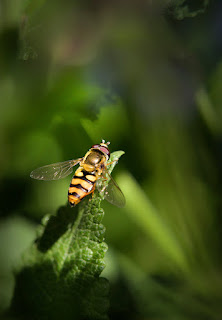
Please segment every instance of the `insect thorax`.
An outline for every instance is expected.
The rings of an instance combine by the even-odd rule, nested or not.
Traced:
[[[90,165],[94,167],[99,165],[104,162],[106,158],[105,157],[103,153],[98,150],[93,150],[89,151],[84,160],[84,164]]]

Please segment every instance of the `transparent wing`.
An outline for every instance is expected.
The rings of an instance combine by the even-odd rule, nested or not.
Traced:
[[[125,204],[125,198],[121,190],[117,184],[114,180],[111,175],[108,174],[108,172],[105,173],[109,175],[110,180],[107,187],[105,188],[104,193],[104,198],[109,202],[114,205],[118,207],[123,207]],[[103,191],[103,189],[101,187],[101,185],[97,188],[101,190],[99,191]]]
[[[31,172],[30,177],[35,179],[42,180],[57,180],[65,177],[72,173],[73,169],[73,166],[77,165],[82,159],[83,158],[81,158],[74,160],[70,160],[63,162],[61,162],[44,166],[36,169]]]

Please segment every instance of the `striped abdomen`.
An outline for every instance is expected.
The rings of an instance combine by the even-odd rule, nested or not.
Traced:
[[[95,173],[88,172],[86,171],[81,167],[76,170],[76,171],[73,177],[69,188],[68,195],[68,200],[71,206],[74,206],[78,204],[83,198],[91,193],[95,190],[95,185],[97,178]]]

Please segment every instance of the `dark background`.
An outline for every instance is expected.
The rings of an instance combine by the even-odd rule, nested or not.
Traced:
[[[60,181],[46,182],[31,180],[28,176],[33,169],[46,164],[82,157],[90,147],[104,139],[111,142],[110,151],[124,150],[125,154],[120,160],[113,174],[125,194],[127,203],[123,210],[104,202],[105,216],[103,222],[106,227],[106,241],[109,247],[106,257],[107,265],[102,275],[110,281],[111,289],[110,317],[125,316],[130,319],[222,319],[221,229],[222,189],[222,60],[222,6],[221,1],[87,1],[9,1],[0,2],[0,204],[0,310],[5,310],[10,303],[14,285],[13,272],[21,262],[21,255],[35,238],[35,230],[44,215],[54,213],[58,207],[66,203],[70,177]]]

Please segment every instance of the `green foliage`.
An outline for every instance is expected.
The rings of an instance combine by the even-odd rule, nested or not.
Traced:
[[[32,296],[24,293],[32,286],[39,294],[34,301],[37,315],[47,309],[53,317],[62,313],[68,296],[76,300],[71,300],[77,316],[106,318],[108,284],[99,274],[106,263],[101,275],[109,280],[110,292],[110,318],[135,319],[220,320],[222,315],[221,302],[222,291],[221,258],[222,159],[221,152],[222,118],[221,16],[221,0],[168,0],[115,2],[97,1],[85,1],[3,0],[0,12],[0,95],[1,99],[0,118],[0,204],[0,310],[6,310],[11,302],[13,283],[12,270],[17,270],[20,255],[35,237],[34,231],[45,213],[54,213],[60,207],[56,215],[44,217],[44,226],[39,229],[38,239],[24,259],[24,268],[17,272],[15,308],[27,311],[31,304]],[[86,201],[73,210],[61,206],[66,201],[69,178],[54,182],[31,181],[28,174],[35,168],[52,163],[81,157],[92,144],[99,143],[102,138],[111,142],[111,149],[125,149],[126,155],[117,167],[114,175],[126,197],[126,206],[120,210],[104,201],[103,206],[106,213],[103,222],[106,227],[106,240],[110,250],[104,255],[107,246],[102,245],[103,229],[90,231],[89,237],[102,236],[87,244],[81,242],[80,227],[86,232],[86,225],[96,229],[102,221],[94,223],[104,215],[99,213],[94,217],[85,215]],[[68,243],[80,244],[84,250],[74,255]],[[63,262],[59,244],[65,250],[63,243],[71,253]],[[70,278],[72,273],[77,279],[75,290],[69,291]],[[94,250],[93,243],[98,253],[98,260],[93,265]],[[20,303],[25,295],[30,304]],[[57,290],[56,284],[61,284],[65,290]],[[31,278],[24,286],[22,278]],[[53,300],[57,301],[54,311],[51,307]],[[72,269],[71,259],[79,269]],[[89,269],[91,277],[83,272]],[[35,315],[30,311],[29,319]]]
[[[100,223],[105,213],[100,206],[103,197],[100,193],[96,192],[92,199],[85,200],[74,210],[68,205],[59,209],[56,216],[44,217],[44,225],[39,231],[39,235],[37,239],[25,256],[23,266],[16,276],[16,283],[11,308],[13,314],[20,317],[30,319],[60,319],[64,317],[66,319],[80,318],[89,319],[106,319],[109,305],[109,282],[104,278],[99,277],[105,266],[103,259],[108,247],[104,241],[105,231],[105,227]],[[118,159],[124,153],[119,151],[111,154],[110,161],[115,160],[109,167],[110,174]]]
[[[206,124],[209,128],[211,132],[217,136],[221,136],[221,129],[222,131],[221,124],[222,114],[221,107],[222,101],[221,92],[222,70],[222,62],[220,61],[210,77],[210,80],[206,87],[206,88],[201,87],[197,92],[196,97],[197,105],[200,111],[200,113]]]
[[[179,242],[175,235],[167,224],[164,220],[160,215],[158,211],[153,205],[149,199],[140,188],[134,179],[130,175],[126,173],[122,173],[119,177],[118,181],[120,185],[124,187],[124,191],[125,195],[128,200],[125,208],[133,221],[139,225],[140,229],[144,231],[147,235],[153,238],[154,240],[167,256],[174,261],[174,262],[179,268],[185,272],[189,271],[188,270],[187,262]],[[133,193],[134,197],[131,196]],[[135,211],[137,213],[135,216]]]
[[[190,17],[194,17],[198,15],[199,14],[204,13],[210,1],[208,0],[196,0],[192,1],[186,0],[171,0],[169,4],[168,12],[175,18],[179,20]]]

